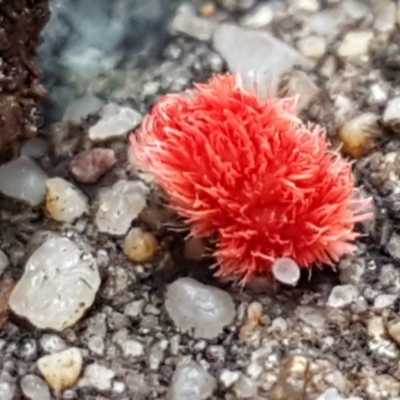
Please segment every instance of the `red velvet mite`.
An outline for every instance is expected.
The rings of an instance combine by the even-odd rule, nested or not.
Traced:
[[[369,211],[370,199],[362,200],[355,199],[355,182],[350,163],[337,152],[330,149],[325,132],[320,126],[303,123],[297,116],[295,99],[261,98],[243,85],[240,75],[215,75],[208,83],[197,85],[183,94],[169,94],[160,99],[145,118],[139,130],[130,137],[136,166],[153,174],[157,182],[169,195],[171,206],[191,223],[193,236],[203,237],[216,234],[217,242],[215,253],[219,276],[237,275],[245,282],[254,275],[269,275],[275,259],[289,257],[302,267],[336,263],[342,255],[354,253],[355,247],[352,243],[359,235],[353,230],[356,223],[372,218]]]

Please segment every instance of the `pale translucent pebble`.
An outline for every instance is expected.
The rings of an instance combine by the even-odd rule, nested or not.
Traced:
[[[345,36],[338,49],[337,53],[340,58],[345,61],[349,61],[357,59],[368,54],[370,43],[374,35],[372,31],[349,31]]]
[[[397,295],[389,294],[379,294],[374,300],[374,309],[383,309],[389,307],[390,307],[394,304],[398,297]]]
[[[42,348],[45,353],[52,353],[59,352],[66,349],[67,345],[65,341],[60,336],[53,334],[46,334],[41,337],[39,342]]]
[[[83,363],[82,354],[78,348],[70,348],[61,352],[55,353],[41,357],[37,362],[38,369],[52,389],[54,390],[57,396],[58,396],[61,391],[74,385],[81,373]]]
[[[328,388],[330,389],[326,389],[320,396],[318,396],[317,400],[363,400],[362,398],[358,397],[342,397],[339,393],[336,388]]]
[[[135,110],[126,106],[120,106],[115,103],[111,103],[103,108],[100,120],[93,126],[89,130],[89,138],[94,141],[102,141],[118,137],[125,136],[128,132],[134,130],[140,123],[143,116]]]
[[[294,70],[290,75],[287,86],[288,93],[292,96],[298,96],[298,103],[297,105],[299,110],[303,110],[307,109],[309,105],[317,96],[320,92],[320,88],[314,82],[309,75],[303,71]]]
[[[327,305],[334,308],[340,308],[345,307],[349,305],[354,301],[355,301],[359,294],[359,292],[356,286],[349,284],[345,285],[339,285],[334,287],[331,292],[327,302]]]
[[[241,24],[245,27],[258,29],[266,26],[272,22],[274,15],[274,4],[269,2],[267,3],[262,3],[258,5],[241,20]]]
[[[389,0],[373,0],[373,9],[375,18],[374,19],[374,27],[378,32],[385,33],[389,33],[395,29],[396,23],[396,5],[393,1]]]
[[[254,399],[257,393],[258,385],[258,383],[252,379],[244,375],[242,375],[240,379],[235,383],[233,390],[238,400],[239,399]]]
[[[297,46],[300,52],[305,56],[309,58],[317,60],[324,56],[326,52],[327,48],[326,39],[321,36],[314,35],[310,35],[310,36],[302,38],[297,42]]]
[[[339,6],[325,9],[319,12],[313,14],[307,19],[305,29],[310,32],[325,36],[330,41],[339,35],[345,27],[349,26],[356,21],[363,19],[366,23],[371,21],[373,17],[371,10],[364,2],[356,0],[347,0],[342,2]]]
[[[319,310],[313,307],[299,305],[295,310],[295,315],[302,321],[306,324],[316,329],[324,329],[326,324],[326,319],[323,313]]]
[[[272,272],[276,280],[282,283],[293,286],[296,285],[300,277],[300,269],[296,262],[289,258],[278,258],[274,263],[272,267]]]
[[[62,330],[74,324],[85,312],[87,308],[91,306],[101,282],[99,273],[95,260],[91,254],[81,249],[73,242],[67,238],[57,237],[48,240],[36,250],[28,260],[26,264],[24,273],[11,294],[9,304],[12,310],[20,316],[26,318],[35,326],[42,329]]]
[[[7,256],[4,252],[0,250],[0,276],[1,276],[5,269],[9,264],[9,261]]]
[[[50,400],[50,392],[48,387],[46,383],[39,377],[35,375],[27,375],[22,378],[21,383],[21,387],[22,391],[27,398],[31,400]]]
[[[111,187],[101,190],[99,197],[99,207],[96,214],[96,222],[98,229],[102,232],[114,235],[122,235],[127,233],[132,221],[137,217],[146,205],[146,197],[149,191],[146,185],[139,181],[132,181],[120,180]]]
[[[167,311],[170,317],[178,328],[183,332],[193,332],[193,336],[197,338],[212,339],[216,337],[222,332],[223,328],[231,323],[235,316],[235,307],[231,296],[226,292],[220,289],[210,286],[202,284],[191,278],[180,278],[170,285],[167,290],[165,305]]]
[[[318,0],[292,0],[290,3],[290,10],[296,12],[303,11],[307,12],[314,13],[318,11],[320,7],[319,2]]]
[[[313,63],[305,58],[293,48],[264,31],[252,30],[225,23],[221,25],[215,32],[213,36],[213,45],[215,49],[226,61],[231,72],[240,72],[245,83],[251,87],[256,87],[261,95],[265,95],[276,90],[280,77],[284,74],[291,71],[294,66],[312,67]]]
[[[24,143],[21,149],[21,155],[35,159],[39,159],[45,155],[49,147],[49,144],[45,139],[38,137],[29,140]]]
[[[197,16],[195,10],[191,5],[187,4],[183,4],[179,9],[176,15],[171,23],[170,30],[172,34],[183,34],[201,41],[209,41],[211,38],[213,33],[217,26],[217,22],[212,19]]]
[[[168,391],[166,399],[169,400],[206,400],[211,396],[216,385],[216,380],[211,375],[195,362],[191,361],[189,363],[178,366],[173,376],[171,385]]]
[[[338,7],[330,9],[330,8],[314,14],[307,19],[306,24],[306,28],[311,32],[330,38],[334,37],[339,34],[341,29],[346,22],[344,10]]]
[[[139,342],[135,340],[131,339],[128,339],[121,343],[121,347],[124,357],[129,358],[134,358],[142,356],[144,353],[144,349],[143,345]]]
[[[24,202],[32,206],[37,206],[43,201],[46,191],[47,174],[32,160],[22,155],[21,157],[1,166],[0,169],[0,191],[7,196]]]
[[[15,386],[15,385],[9,382],[3,381],[0,380],[0,399],[3,400],[14,400]]]
[[[96,389],[100,391],[109,391],[112,387],[112,380],[115,376],[115,372],[98,363],[94,363],[89,365],[85,368],[84,375],[80,380],[78,384],[79,387],[91,387]]]
[[[400,133],[400,97],[395,97],[391,99],[388,102],[383,115],[383,121],[386,126],[387,126],[396,133]]]
[[[70,121],[76,123],[80,123],[84,119],[90,115],[96,113],[101,110],[104,105],[103,101],[98,98],[97,96],[88,95],[87,96],[73,100],[67,107],[64,113],[63,121]]]
[[[112,388],[113,392],[120,394],[122,394],[125,390],[125,384],[122,382],[114,382]]]
[[[221,373],[219,377],[219,380],[221,384],[222,384],[224,388],[228,388],[235,384],[240,378],[242,374],[238,371],[232,371],[224,369]]]
[[[88,199],[76,186],[64,179],[59,177],[49,178],[47,182],[46,208],[52,218],[59,222],[71,223],[87,211],[88,207]]]

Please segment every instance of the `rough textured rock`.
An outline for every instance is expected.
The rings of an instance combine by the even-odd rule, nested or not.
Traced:
[[[37,108],[38,100],[43,99],[47,94],[45,89],[39,82],[40,73],[35,61],[37,47],[40,41],[40,34],[49,17],[48,0],[38,0],[34,2],[26,0],[17,0],[10,2],[2,2],[0,9],[0,49],[2,60],[0,64],[0,85],[2,89],[0,93],[0,162],[6,161],[18,154],[21,140],[35,136],[40,119]],[[34,7],[35,12],[31,12]]]

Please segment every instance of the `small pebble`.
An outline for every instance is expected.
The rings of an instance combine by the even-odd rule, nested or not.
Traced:
[[[311,67],[312,63],[293,48],[266,32],[243,28],[232,24],[224,23],[217,28],[213,36],[213,47],[222,57],[226,62],[230,71],[234,73],[240,70],[244,83],[252,87],[256,87],[262,97],[269,91],[277,89],[274,85],[282,75],[291,71],[294,66],[301,66],[305,68]]]
[[[377,144],[377,140],[382,137],[382,132],[378,124],[378,116],[372,113],[364,113],[346,122],[340,129],[338,135],[343,144],[343,151],[348,155],[358,159],[362,157],[375,148]]]
[[[80,380],[78,384],[79,387],[86,387],[93,388],[96,390],[105,392],[111,390],[112,386],[112,380],[115,376],[115,372],[98,363],[93,363],[84,368],[84,376]]]
[[[221,3],[223,7],[227,10],[231,12],[239,12],[248,10],[251,8],[256,4],[256,0],[221,0]]]
[[[390,129],[394,132],[398,134],[400,133],[400,97],[396,97],[391,99],[390,99],[386,106],[386,107],[383,114],[383,123]]]
[[[37,361],[38,369],[46,380],[57,396],[65,389],[73,386],[76,382],[81,372],[83,363],[81,351],[77,348],[71,348],[60,352],[44,356]]]
[[[291,0],[291,5],[290,7],[291,11],[298,12],[303,11],[313,13],[319,11],[320,7],[319,1],[317,0]]]
[[[141,300],[137,300],[130,303],[125,306],[124,313],[126,315],[133,318],[137,318],[141,313],[145,305],[145,302],[142,298]]]
[[[65,121],[70,121],[78,124],[88,117],[90,115],[95,114],[103,108],[104,104],[100,99],[95,96],[87,95],[87,96],[73,100],[67,107],[64,113],[62,120]]]
[[[144,355],[144,347],[141,343],[137,341],[132,339],[129,339],[121,343],[121,347],[124,357],[129,358],[135,358],[140,357]]]
[[[4,252],[0,250],[0,277],[9,264],[9,261],[7,256]]]
[[[77,181],[88,184],[94,184],[107,172],[115,165],[117,161],[115,155],[114,150],[103,148],[95,148],[90,150],[84,151],[75,156],[71,161],[69,165],[69,169],[71,173]]]
[[[23,393],[28,399],[33,400],[51,400],[49,388],[42,379],[35,375],[25,375],[21,381],[21,388]]]
[[[171,33],[175,35],[182,34],[193,38],[202,41],[210,41],[214,31],[218,25],[213,19],[197,16],[192,6],[188,4],[183,4],[179,9],[176,15],[171,23],[170,29]]]
[[[52,353],[59,352],[66,349],[67,347],[66,343],[60,336],[53,334],[44,334],[40,339],[39,343],[45,353]]]
[[[297,42],[297,46],[299,50],[304,56],[312,59],[317,60],[321,59],[325,54],[327,49],[327,45],[326,41],[323,37],[319,36],[307,36],[309,37],[302,38]]]
[[[347,61],[357,60],[364,56],[368,54],[370,43],[374,35],[372,31],[349,31],[345,36],[343,40],[338,49],[337,54],[342,60]]]
[[[139,228],[132,228],[128,233],[124,241],[123,250],[128,259],[132,261],[137,263],[144,262],[150,260],[154,256],[158,249],[158,244],[157,240],[154,235],[150,232],[146,232]]]
[[[313,80],[310,75],[303,71],[295,70],[290,73],[289,78],[287,84],[287,89],[290,96],[297,96],[299,97],[297,106],[299,110],[306,110],[312,102],[314,102],[316,98],[320,92],[320,88],[318,86]]]
[[[27,262],[24,273],[11,294],[9,302],[10,308],[17,314],[27,319],[38,328],[47,329],[62,330],[74,324],[85,312],[87,308],[91,306],[101,282],[100,275],[95,261],[91,254],[82,250],[73,242],[66,238],[56,237],[48,240],[34,252]]]
[[[32,206],[37,206],[44,200],[46,192],[46,187],[47,175],[36,163],[29,158],[22,156],[21,157],[0,166],[0,191],[7,196],[26,203]]]
[[[400,260],[400,235],[395,232],[394,231],[391,235],[386,247],[387,252],[396,260]]]
[[[324,329],[326,325],[326,318],[324,314],[319,310],[313,307],[307,306],[297,306],[294,313],[299,319],[307,325],[312,327],[316,329]]]
[[[93,141],[103,141],[114,138],[123,137],[129,132],[132,131],[140,124],[142,117],[137,111],[129,107],[124,106],[120,106],[114,103],[110,103],[103,108],[100,120],[93,126],[89,130],[89,138]]]
[[[307,380],[307,375],[309,364],[307,358],[300,356],[291,356],[283,362],[276,385],[273,387],[272,392],[276,394],[279,393],[283,398],[292,399],[300,399],[304,393]]]
[[[16,387],[14,383],[6,381],[1,380],[0,378],[0,399],[3,400],[15,400],[15,399],[14,395],[16,391]]]
[[[345,307],[349,305],[354,301],[355,301],[359,294],[357,287],[348,283],[347,285],[341,285],[335,286],[332,290],[330,295],[328,299],[327,305],[334,308],[341,308]]]
[[[88,347],[90,351],[97,355],[104,355],[105,347],[104,341],[102,337],[98,335],[93,335],[95,336],[91,336],[88,340]]]
[[[226,292],[220,289],[200,283],[191,278],[181,278],[168,286],[165,303],[166,309],[170,317],[178,328],[183,332],[193,332],[193,336],[197,338],[212,339],[218,336],[222,331],[224,327],[232,322],[235,316],[235,307],[231,296]]]
[[[219,376],[219,380],[224,388],[226,389],[231,387],[240,379],[241,373],[238,371],[223,370]]]
[[[393,320],[388,323],[388,333],[391,338],[399,345],[400,345],[400,320]]]
[[[21,149],[21,155],[34,159],[40,159],[45,155],[48,150],[49,146],[49,144],[45,139],[38,137],[36,137],[25,142]]]
[[[88,199],[82,192],[71,183],[62,178],[56,177],[47,180],[46,209],[53,219],[59,222],[71,223],[88,211]]]
[[[386,330],[385,331],[384,321],[382,317],[378,316],[373,316],[367,320],[367,332],[369,337],[374,338],[380,338],[384,337]]]
[[[272,22],[274,15],[274,6],[270,3],[260,3],[251,11],[244,16],[241,21],[241,25],[245,27],[256,29],[262,28],[268,25]]]
[[[393,306],[398,297],[397,295],[383,294],[377,296],[374,300],[374,310],[378,310],[386,308]]]
[[[149,191],[145,184],[139,181],[132,181],[120,180],[111,187],[103,189],[99,195],[99,207],[96,216],[96,222],[98,229],[102,232],[114,235],[122,235],[126,234],[133,220],[137,218],[146,205],[146,197]]]
[[[207,372],[195,362],[192,361],[186,364],[178,366],[173,375],[171,384],[166,397],[167,400],[203,400],[208,399],[212,394],[216,386],[216,380]]]
[[[261,303],[257,302],[253,302],[248,305],[245,319],[243,324],[240,329],[239,334],[239,338],[240,342],[245,342],[252,338],[259,327],[263,325],[267,322],[267,318],[265,314],[264,309]]]
[[[291,286],[295,286],[300,278],[300,268],[295,261],[289,258],[280,258],[274,261],[272,268],[272,273],[276,280],[287,285]]]

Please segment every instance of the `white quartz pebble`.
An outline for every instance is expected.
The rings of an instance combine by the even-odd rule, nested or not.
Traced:
[[[120,180],[111,187],[103,189],[99,196],[99,207],[96,214],[96,222],[98,229],[102,232],[114,235],[122,235],[127,233],[132,221],[137,217],[146,205],[146,196],[149,191],[145,184],[139,181],[132,181]]]
[[[7,196],[26,203],[32,206],[37,206],[43,201],[46,191],[46,187],[47,175],[34,161],[29,158],[22,156],[0,167],[0,191]]]
[[[235,307],[231,296],[226,292],[220,289],[200,283],[191,278],[180,278],[170,285],[167,290],[165,305],[167,312],[177,327],[183,332],[193,332],[194,337],[199,338],[212,339],[216,337],[222,332],[223,328],[231,323],[235,316]]]
[[[46,329],[62,330],[74,324],[92,304],[100,284],[100,275],[95,260],[91,254],[81,249],[73,242],[66,238],[56,237],[48,240],[34,252],[27,262],[24,273],[11,294],[9,304],[12,311],[22,317],[26,318],[34,325],[39,328]]]

